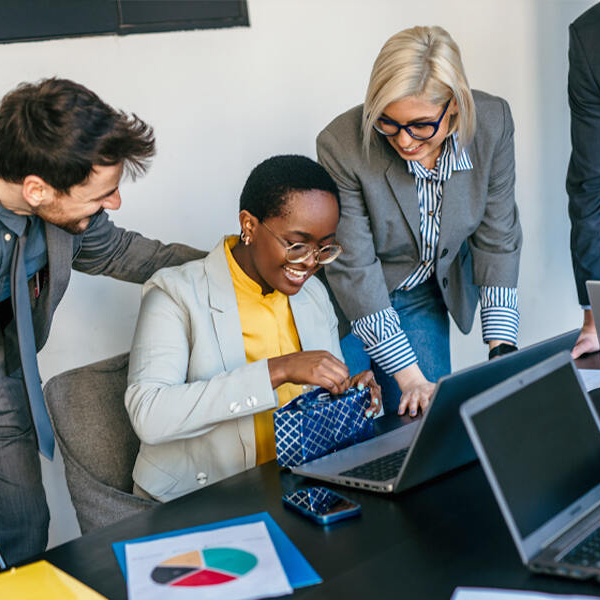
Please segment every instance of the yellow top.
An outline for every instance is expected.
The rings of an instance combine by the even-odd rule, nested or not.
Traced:
[[[276,290],[266,295],[262,294],[261,286],[244,273],[233,257],[231,250],[239,240],[239,236],[230,236],[225,241],[225,251],[235,290],[243,337],[247,363],[300,351],[301,347],[289,302],[288,296]],[[254,416],[256,447],[256,464],[259,465],[276,457],[273,419],[271,410],[259,413]],[[302,385],[287,383],[276,388],[280,406],[302,393]]]

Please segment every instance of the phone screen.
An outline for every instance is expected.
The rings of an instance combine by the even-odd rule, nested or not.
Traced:
[[[319,521],[327,522],[348,516],[352,516],[360,512],[360,505],[324,487],[314,487],[297,491],[284,496],[283,501],[288,504],[304,513],[308,513],[318,518]]]

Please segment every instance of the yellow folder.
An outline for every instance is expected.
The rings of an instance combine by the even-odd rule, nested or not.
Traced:
[[[14,568],[0,574],[0,599],[6,600],[106,600],[106,598],[46,561],[42,560],[22,567]]]

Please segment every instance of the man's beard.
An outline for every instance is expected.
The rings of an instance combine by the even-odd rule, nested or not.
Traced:
[[[35,214],[47,223],[49,223],[73,235],[79,235],[85,232],[89,226],[92,219],[104,212],[104,208],[100,208],[96,213],[84,218],[65,222],[61,222],[54,219],[52,215],[47,215],[42,211]]]
[[[86,219],[82,220],[74,221],[62,224],[52,223],[52,224],[61,229],[71,234],[75,235],[79,235],[85,232],[89,225],[90,221],[88,220],[86,224],[82,226],[82,222]]]

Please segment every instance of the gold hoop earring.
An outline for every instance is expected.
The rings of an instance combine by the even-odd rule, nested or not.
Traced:
[[[240,235],[240,239],[247,247],[250,243],[250,241],[248,237],[248,234],[242,230]]]

